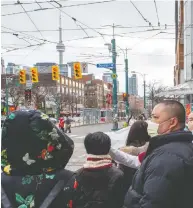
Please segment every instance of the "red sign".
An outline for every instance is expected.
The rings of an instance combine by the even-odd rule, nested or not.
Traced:
[[[191,104],[186,104],[186,120],[191,112]]]
[[[106,103],[111,104],[112,102],[112,95],[111,94],[107,94],[106,97]]]

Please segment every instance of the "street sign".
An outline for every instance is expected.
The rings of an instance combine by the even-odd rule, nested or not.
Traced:
[[[99,68],[113,68],[114,66],[114,64],[112,63],[104,63],[102,64],[98,64],[96,65],[98,69]]]
[[[31,89],[32,87],[32,81],[31,80],[27,80],[26,83],[26,88],[27,88]]]
[[[117,78],[117,74],[114,73],[111,75],[112,79],[116,79]]]

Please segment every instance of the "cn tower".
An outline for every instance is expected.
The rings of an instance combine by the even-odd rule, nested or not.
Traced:
[[[59,53],[59,61],[60,71],[63,63],[63,54],[65,50],[65,47],[62,41],[62,24],[61,17],[61,13],[60,11],[59,22],[59,42],[56,47],[56,48]]]

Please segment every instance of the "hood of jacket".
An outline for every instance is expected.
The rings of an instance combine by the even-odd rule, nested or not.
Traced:
[[[146,144],[140,147],[130,146],[126,146],[120,149],[120,150],[124,152],[132,155],[137,156],[141,153],[144,152],[146,152],[149,144],[149,142],[146,142]]]
[[[68,136],[63,133],[50,121],[48,116],[44,114],[39,111],[32,110],[30,111],[16,111],[11,113],[4,123],[2,131],[2,151],[1,158],[2,162],[1,164],[2,170],[5,174],[10,175],[16,175],[20,176],[25,175],[38,175],[44,173],[49,173],[54,171],[63,169],[69,160],[73,152],[74,144],[72,140]]]

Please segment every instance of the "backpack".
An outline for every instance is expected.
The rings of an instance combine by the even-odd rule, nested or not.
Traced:
[[[96,190],[95,187],[84,187],[86,186],[82,184],[81,180],[81,176],[83,173],[83,168],[82,170],[78,171],[76,177],[76,179],[74,183],[74,192],[72,202],[72,207],[75,208],[107,208],[108,194],[108,186],[105,187],[107,188],[104,188]],[[107,183],[108,185],[108,182]]]
[[[66,184],[64,180],[59,180],[56,184],[52,189],[39,208],[49,208],[49,207],[54,200],[62,190],[63,188],[64,190],[65,185],[68,184],[68,183],[74,175],[76,173],[73,173],[69,175],[66,180],[67,182],[67,183]],[[3,187],[1,185],[1,202],[2,208],[14,208],[11,203],[7,196],[7,194],[5,192]]]

